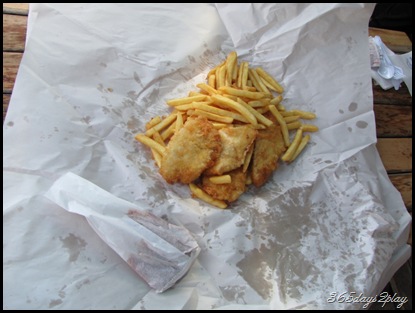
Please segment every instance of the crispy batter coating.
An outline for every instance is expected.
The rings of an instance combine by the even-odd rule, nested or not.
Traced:
[[[202,189],[207,193],[213,197],[213,198],[230,202],[237,200],[241,194],[242,195],[246,189],[245,181],[246,183],[246,173],[243,173],[242,166],[228,173],[231,177],[231,183],[227,184],[215,184],[210,181],[208,176],[204,175],[202,181]]]
[[[284,153],[286,149],[283,138],[280,126],[275,124],[265,129],[259,130],[255,144],[252,159],[251,175],[253,184],[257,187],[261,186],[266,183],[273,171],[277,169],[279,157]]]
[[[220,137],[222,142],[222,152],[214,165],[205,171],[205,175],[219,175],[237,168],[243,164],[245,156],[250,147],[253,143],[257,135],[257,130],[248,125],[243,126],[233,127],[226,127],[219,130]]]
[[[222,149],[222,145],[218,131],[205,117],[189,117],[181,129],[172,137],[167,146],[166,152],[161,161],[160,173],[168,183],[172,184],[178,182],[187,184],[197,179],[202,173],[206,169],[214,164],[220,154]]]

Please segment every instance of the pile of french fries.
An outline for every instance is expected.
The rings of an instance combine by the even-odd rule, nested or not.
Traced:
[[[187,118],[192,115],[204,116],[211,121],[215,128],[229,127],[233,125],[249,124],[256,129],[265,129],[274,123],[263,114],[270,111],[280,125],[285,145],[287,149],[281,158],[284,162],[289,163],[295,160],[310,140],[310,135],[304,133],[318,131],[318,127],[301,121],[316,119],[315,113],[299,110],[287,110],[282,103],[284,88],[266,71],[261,67],[252,68],[247,61],[238,63],[238,57],[236,52],[231,52],[223,62],[208,72],[206,81],[196,85],[198,90],[190,91],[186,97],[168,100],[166,104],[173,109],[167,117],[156,116],[147,123],[145,133],[137,134],[135,139],[150,148],[153,156],[158,167],[160,167],[163,156],[166,151],[166,147],[170,139],[184,124]],[[194,196],[218,207],[226,208],[227,204],[223,201],[214,199],[195,184],[190,182],[189,186]],[[220,175],[223,177],[211,177],[211,181],[222,184],[229,183],[230,175]],[[295,134],[291,142],[289,132],[295,130]],[[250,156],[248,154],[246,163],[244,167],[249,165]]]

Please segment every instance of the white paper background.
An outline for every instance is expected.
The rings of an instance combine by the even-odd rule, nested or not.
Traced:
[[[376,135],[372,104],[367,25],[374,5],[349,4],[143,4],[35,4],[30,7],[29,36],[4,125],[3,188],[3,237],[4,309],[117,309],[296,308],[361,308],[359,303],[326,303],[331,292],[361,292],[368,296],[378,292],[381,277],[393,256],[404,251],[410,219],[399,193],[392,186],[375,149]],[[233,49],[253,65],[261,65],[286,87],[284,105],[315,112],[319,117],[315,122],[320,128],[299,160],[288,166],[282,165],[268,184],[259,189],[251,189],[225,212],[191,198],[187,186],[168,185],[160,176],[148,150],[133,140],[134,134],[143,131],[145,122],[155,115],[169,114],[165,99],[184,95]],[[130,203],[146,202],[159,215],[192,231],[202,250],[191,270],[175,287],[161,294],[154,293],[94,232],[82,217],[66,212],[43,196],[56,178],[71,171]]]

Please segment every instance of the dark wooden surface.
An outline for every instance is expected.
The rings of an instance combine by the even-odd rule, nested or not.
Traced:
[[[412,214],[412,98],[404,84],[398,91],[391,89],[386,91],[377,86],[373,86],[374,104],[378,140],[377,147],[383,163],[393,184],[401,194],[404,202],[410,214]],[[3,3],[3,122],[5,117],[19,66],[24,51],[27,26],[28,3]],[[395,275],[385,289],[392,295],[396,292],[400,296],[409,296],[409,301],[401,309],[412,309],[412,257]],[[372,28],[368,30],[371,36],[379,35],[387,46],[396,53],[404,53],[412,50],[412,43],[404,32]],[[390,304],[382,308],[380,303],[375,303],[371,309],[396,309],[396,305]],[[407,242],[412,245],[412,231]]]

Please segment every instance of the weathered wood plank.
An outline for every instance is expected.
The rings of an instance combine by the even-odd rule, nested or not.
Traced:
[[[23,54],[24,53],[14,52],[3,52],[3,93],[11,93],[13,88],[16,77],[18,70]]]
[[[408,37],[404,32],[383,29],[377,28],[369,28],[369,36],[373,37],[377,35],[381,38],[383,42],[388,48],[396,53],[404,53],[412,51],[412,43]]]
[[[3,51],[14,52],[23,52],[25,47],[25,43],[27,27],[27,17],[18,15],[3,14]]]
[[[409,212],[411,212],[412,208],[412,173],[406,173],[402,174],[390,174],[389,177],[392,183],[397,189],[401,194],[406,207],[407,207]]]
[[[29,7],[29,3],[3,3],[3,13],[11,14],[28,15]]]
[[[9,94],[3,94],[3,123],[7,112],[8,106],[10,102],[11,95]]]
[[[408,172],[412,172],[412,138],[378,138],[378,141],[376,145],[381,158],[386,170],[390,173]]]
[[[387,90],[383,90],[378,84],[377,86],[373,85],[373,95],[375,104],[382,104],[403,105],[412,106],[412,98],[405,84],[401,84],[401,86],[397,91],[393,88]]]
[[[377,137],[412,137],[412,106],[381,105],[375,104],[374,106],[374,110],[376,122]]]

